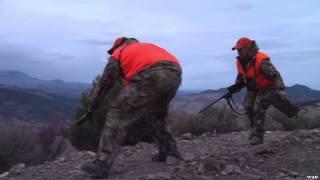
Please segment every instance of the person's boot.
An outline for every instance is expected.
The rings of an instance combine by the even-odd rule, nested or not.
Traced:
[[[154,162],[165,162],[167,158],[167,154],[165,153],[158,153],[154,155],[151,157],[151,160]]]
[[[86,162],[81,165],[80,169],[85,172],[89,174],[91,176],[97,178],[107,178],[109,173],[109,169],[111,169],[104,164],[106,163],[100,160],[96,159],[96,160],[90,162]]]
[[[252,145],[258,145],[263,143],[263,138],[257,136],[253,136],[249,139],[249,143]]]
[[[177,151],[171,152],[173,151],[166,153],[159,153],[152,156],[152,161],[155,162],[165,162],[167,158],[167,156],[171,156],[177,159],[178,160],[182,160],[182,158],[181,154]]]
[[[253,131],[251,129],[248,136],[248,140],[250,141],[252,139],[253,135]]]

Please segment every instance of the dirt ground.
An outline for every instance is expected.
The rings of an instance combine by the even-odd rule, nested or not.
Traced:
[[[205,134],[201,136],[194,137],[187,135],[177,138],[179,146],[185,160],[178,162],[169,158],[166,163],[156,163],[151,161],[150,156],[156,153],[156,147],[152,144],[144,143],[140,143],[135,146],[126,146],[122,147],[121,151],[111,171],[108,179],[121,180],[200,180],[241,179],[245,180],[252,179],[270,180],[277,179],[315,179],[320,176],[320,129],[315,129],[311,130],[299,130],[288,132],[276,131],[266,132],[264,144],[253,146],[249,145],[247,141],[248,132],[236,132],[228,134]],[[36,166],[25,167],[23,163],[15,166],[8,172],[1,174],[0,179],[21,180],[87,180],[92,179],[87,175],[79,170],[80,164],[93,158],[96,153],[83,151],[75,151],[63,156],[62,156],[51,162]]]

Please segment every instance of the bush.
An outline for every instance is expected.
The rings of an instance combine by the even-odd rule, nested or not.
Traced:
[[[245,129],[246,124],[238,120],[241,118],[234,114],[230,109],[225,106],[222,107],[212,108],[204,113],[200,114],[190,113],[182,111],[171,112],[169,116],[169,120],[171,124],[172,131],[175,136],[178,136],[185,133],[190,133],[194,135],[199,135],[208,132],[226,133],[234,131],[239,131]]]
[[[278,111],[278,110],[274,108],[270,108],[269,115],[267,121],[271,121],[274,123],[278,123],[282,126],[283,130],[292,131],[290,130],[301,129],[307,129],[320,128],[320,112],[314,107],[303,107],[301,111],[299,112],[298,117],[298,118],[295,117],[289,118],[282,113]]]
[[[0,172],[8,170],[12,165],[19,163],[24,163],[28,165],[32,165],[41,163],[48,160],[51,160],[56,157],[57,153],[52,150],[51,146],[57,136],[62,136],[63,134],[62,127],[64,126],[58,123],[38,126],[36,127],[33,125],[24,124],[20,122],[13,122],[11,123],[5,123],[1,124],[0,129]]]

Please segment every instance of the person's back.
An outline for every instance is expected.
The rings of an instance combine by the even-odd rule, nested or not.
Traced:
[[[151,66],[159,62],[166,61],[174,63],[178,65],[179,65],[178,59],[164,49],[150,43],[146,43],[134,42],[134,43],[122,46],[116,50],[115,51],[112,55],[113,58],[119,61],[122,70],[122,74],[124,78],[127,82],[136,74],[142,70]]]
[[[87,116],[91,115],[96,111],[111,87],[117,79],[124,78],[126,82],[111,104],[106,115],[105,128],[101,134],[98,153],[94,161],[84,163],[80,168],[94,177],[107,177],[127,132],[128,127],[136,121],[146,119],[153,134],[155,141],[158,145],[158,154],[153,155],[151,160],[155,162],[165,162],[168,156],[181,160],[182,158],[178,150],[176,142],[170,131],[169,124],[166,119],[167,114],[170,102],[175,95],[181,83],[182,70],[177,59],[167,51],[155,45],[148,43],[141,43],[133,38],[128,38],[122,37],[117,39],[112,47],[108,52],[111,56],[103,72],[99,81],[93,91],[88,109]]]

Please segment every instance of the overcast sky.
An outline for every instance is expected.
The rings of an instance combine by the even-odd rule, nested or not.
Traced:
[[[97,74],[101,73],[107,61],[106,51],[111,45],[114,39],[120,36],[134,37],[143,42],[150,42],[160,45],[174,54],[181,62],[183,69],[183,84],[182,89],[214,89],[231,85],[234,81],[236,74],[235,60],[236,52],[230,50],[239,37],[246,36],[256,40],[261,50],[269,54],[272,61],[281,73],[287,86],[298,84],[303,84],[315,89],[320,89],[319,73],[320,61],[320,0],[295,1],[291,0],[270,0],[266,1],[248,0],[230,0],[226,1],[206,0],[108,0],[0,0],[0,70],[19,70],[41,79],[60,79],[67,81],[91,82]]]

